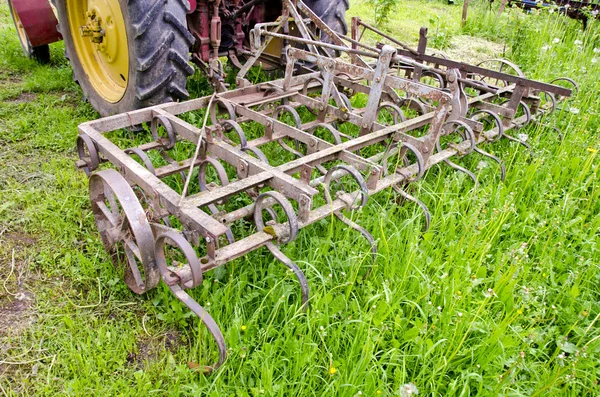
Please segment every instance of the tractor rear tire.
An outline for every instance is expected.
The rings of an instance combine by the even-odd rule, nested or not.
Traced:
[[[187,77],[195,72],[189,61],[189,50],[195,40],[187,29],[186,16],[190,6],[187,0],[84,0],[54,0],[59,22],[58,28],[65,41],[65,54],[72,66],[74,79],[80,86],[84,96],[102,116],[112,115],[176,100],[183,100],[189,97],[186,87]],[[98,44],[82,33],[81,26],[90,26],[90,13],[98,13],[91,18],[102,23],[102,42]],[[118,65],[114,61],[120,57]]]
[[[350,5],[348,0],[306,0],[305,3],[324,23],[337,33],[344,35],[347,35],[348,31],[348,26],[344,16]],[[327,43],[333,43],[325,33],[321,33],[321,39]]]

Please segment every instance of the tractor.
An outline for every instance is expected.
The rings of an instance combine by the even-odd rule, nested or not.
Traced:
[[[168,102],[184,100],[190,96],[186,88],[187,78],[195,72],[190,60],[207,76],[218,91],[226,90],[223,68],[219,58],[226,57],[236,66],[241,67],[242,62],[251,56],[249,38],[249,33],[257,24],[273,22],[282,16],[282,0],[53,0],[51,5],[48,0],[8,0],[12,16],[25,54],[42,62],[48,62],[50,55],[48,44],[62,39],[65,43],[65,55],[72,65],[74,79],[80,86],[84,96],[103,117]],[[348,29],[344,16],[349,6],[349,0],[306,0],[306,5],[335,32],[346,35]],[[256,62],[266,69],[274,69],[284,65],[283,40],[274,39]],[[293,35],[294,25],[290,24],[289,33]]]

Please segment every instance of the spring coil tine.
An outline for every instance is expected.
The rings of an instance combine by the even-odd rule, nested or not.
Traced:
[[[182,234],[174,230],[170,230],[162,233],[155,239],[155,253],[156,263],[162,276],[163,280],[178,299],[192,311],[205,325],[213,337],[218,347],[219,353],[218,361],[213,365],[204,367],[204,372],[208,374],[216,370],[222,365],[226,358],[226,346],[224,338],[218,325],[206,310],[184,291],[184,288],[192,288],[201,284],[203,279],[201,265],[193,248],[188,241],[184,238]],[[164,250],[167,239],[173,245],[180,249],[185,256],[191,271],[191,278],[188,280],[181,280],[167,265]]]
[[[425,232],[430,228],[431,218],[431,214],[427,206],[422,201],[415,197],[410,194],[404,190],[398,185],[395,185],[391,187],[403,198],[413,202],[419,206],[423,212],[425,219],[425,223],[423,227],[422,231]]]
[[[466,174],[473,180],[475,185],[475,189],[479,188],[478,187],[478,181],[476,176],[474,173],[467,169],[447,159],[443,162],[452,168],[460,172],[462,172]]]
[[[209,366],[204,366],[202,371],[206,376],[212,373],[222,366],[226,359],[227,351],[225,340],[223,335],[218,325],[209,313],[184,291],[180,286],[175,284],[176,285],[169,285],[170,289],[178,299],[194,313],[204,324],[209,331],[218,347],[219,355],[217,362]]]
[[[344,174],[348,174],[358,183],[360,190],[361,200],[359,204],[352,203],[348,205],[349,209],[353,210],[361,208],[365,206],[369,197],[369,191],[365,180],[359,172],[352,165],[340,164],[334,166],[328,170],[323,181],[323,183],[326,189],[326,198],[329,204],[332,204],[332,200],[330,192],[330,184],[334,174],[339,170],[341,174],[337,174],[335,180],[339,179]]]
[[[131,154],[134,154],[138,156],[142,161],[144,166],[148,171],[154,175],[156,175],[156,172],[152,162],[151,161],[147,154],[139,148],[135,147],[128,150]]]
[[[302,124],[300,116],[297,112],[292,106],[288,105],[281,105],[275,109],[271,117],[277,121],[281,113],[286,112],[291,114],[294,120],[295,128],[300,129]],[[295,140],[296,145],[296,149],[292,148],[283,141],[283,139],[278,139],[277,141],[280,146],[284,149],[290,152],[299,158],[304,156],[299,150],[299,141]]]
[[[154,140],[158,143],[162,145],[165,150],[169,150],[173,148],[177,142],[176,136],[170,121],[168,118],[162,115],[158,115],[153,117],[151,122],[150,129]],[[158,129],[159,125],[162,125],[167,133],[168,142],[166,144],[163,139],[158,134]]]
[[[262,212],[264,208],[275,221],[277,216],[274,210],[270,207],[264,207],[264,201],[268,198],[272,199],[283,208],[285,214],[288,219],[289,232],[287,236],[278,237],[278,242],[284,244],[292,241],[297,237],[298,229],[298,224],[297,217],[291,204],[284,195],[276,191],[268,191],[259,195],[255,202],[254,215],[254,220],[258,231],[263,231],[265,227],[262,217]],[[267,241],[266,246],[275,257],[277,259],[293,271],[300,284],[302,293],[302,305],[304,310],[308,309],[309,289],[307,280],[304,274],[297,265],[280,250],[272,241]]]
[[[572,97],[576,96],[578,94],[579,88],[578,84],[572,79],[567,77],[558,77],[549,82],[551,83],[549,84],[555,84],[555,83],[560,81],[564,81],[572,85],[573,87],[573,91],[574,95],[572,95]],[[567,97],[559,96],[560,97],[556,98],[557,102],[560,103],[564,101]]]
[[[257,156],[258,159],[267,164],[269,164],[269,162],[266,156],[258,147],[252,146],[247,146],[241,149],[244,152],[250,152]]]
[[[424,104],[418,101],[413,98],[405,98],[401,101],[400,106],[405,106],[417,112],[420,116],[425,114],[427,111],[424,106]]]
[[[146,152],[142,151],[139,147],[133,147],[135,148],[127,149],[126,153],[134,154],[138,156],[142,161],[144,166],[151,174],[156,176],[156,172],[152,162],[151,161]],[[171,223],[168,216],[162,217],[163,224],[167,226],[167,227],[171,227]],[[147,203],[149,201],[146,199]],[[146,197],[145,195],[144,193],[144,197]]]
[[[506,174],[506,169],[504,163],[499,158],[495,156],[490,153],[486,152],[481,149],[477,147],[476,147],[474,151],[478,153],[493,160],[494,161],[499,164],[501,172],[501,174],[500,178],[502,182],[504,182]]]
[[[276,191],[268,191],[260,194],[257,198],[254,205],[254,221],[259,232],[264,230],[265,226],[262,217],[262,211],[264,207],[264,203],[265,199],[270,198],[276,201],[282,208],[288,220],[288,228],[289,226],[288,236],[278,237],[278,242],[282,244],[286,244],[294,240],[297,236],[299,228],[297,216],[289,200],[282,194]]]
[[[552,114],[556,110],[557,106],[557,101],[555,96],[551,93],[544,91],[540,91],[539,95],[540,97],[543,93],[546,98],[546,99],[550,98],[550,107],[546,109],[545,110],[544,116],[548,116]]]
[[[378,247],[376,239],[364,228],[347,217],[343,215],[340,211],[335,211],[334,214],[337,218],[351,228],[357,231],[367,240],[371,247],[371,264],[373,265],[375,262],[377,257]],[[367,278],[371,270],[370,269],[364,277]]]
[[[201,163],[199,167],[198,178],[199,185],[200,187],[200,191],[204,191],[208,190],[208,187],[206,177],[207,166],[210,165],[217,171],[217,175],[221,184],[221,186],[225,186],[229,184],[229,179],[227,175],[226,171],[222,165],[217,159],[210,157],[206,157]],[[216,203],[218,204],[223,204],[227,203],[228,199],[224,199]]]
[[[409,178],[410,182],[420,180],[424,176],[426,169],[425,165],[425,161],[420,151],[413,145],[410,143],[406,142],[402,144],[402,148],[405,148],[411,151],[415,156],[417,160],[418,170],[416,176]]]
[[[165,150],[159,149],[158,151],[160,155],[164,160],[170,164],[175,165],[173,164],[178,164],[178,162],[168,155]],[[180,171],[179,174],[183,184],[185,184],[186,178],[187,180],[187,175],[186,171]]]
[[[526,117],[526,121],[524,123],[517,125],[517,129],[524,127],[531,123],[532,119],[531,111],[529,107],[524,101],[520,101],[519,103],[523,108]]]
[[[472,129],[469,125],[464,122],[460,120],[452,120],[447,122],[441,127],[443,128],[447,126],[455,126],[463,128],[463,133],[461,134],[463,141],[468,139],[470,144],[468,150],[458,154],[462,155],[466,155],[470,153],[475,149],[476,139],[475,135]],[[436,142],[436,147],[439,153],[442,151],[440,140],[439,142],[439,138]],[[454,130],[443,135],[449,135],[455,132]]]
[[[506,134],[503,136],[511,141],[518,143],[522,145],[529,150],[531,150],[531,145],[528,143],[524,141],[514,137],[508,134]]]
[[[100,163],[100,158],[95,144],[89,136],[85,134],[80,134],[77,138],[76,145],[77,143],[77,150],[79,158],[86,163],[86,167],[83,168],[83,170],[88,177],[91,176],[92,172],[97,169]],[[89,156],[85,154],[86,148]],[[89,161],[85,159],[89,157]]]
[[[291,114],[294,120],[295,126],[296,128],[300,129],[302,124],[301,119],[295,108],[289,105],[281,105],[276,108],[271,117],[277,120],[280,115],[284,112],[287,112]]]
[[[219,121],[217,117],[217,110],[220,105],[225,109],[229,117],[229,120],[235,120],[236,118],[235,110],[232,104],[229,102],[219,98],[215,98],[210,109],[209,108],[212,125],[218,125]]]
[[[437,80],[440,86],[438,87],[441,89],[445,88],[445,81],[443,77],[439,74],[435,72],[426,70],[422,72],[422,77],[431,77]]]
[[[402,122],[406,121],[406,117],[403,111],[395,104],[391,102],[384,102],[377,108],[377,113],[381,112],[381,110],[388,108],[392,110],[392,115],[394,124],[398,124],[399,119],[401,123]]]
[[[352,112],[353,110],[350,100],[345,93],[344,93],[340,91],[338,94],[343,103],[344,104],[337,104],[340,109],[343,106],[341,105],[345,106],[348,112]]]
[[[341,144],[342,142],[341,136],[339,132],[335,127],[328,123],[320,123],[315,125],[306,131],[314,135],[315,130],[319,128],[323,128],[325,129],[333,136],[335,144]]]
[[[468,138],[470,145],[468,150],[458,154],[465,155],[471,153],[475,148],[475,136],[472,129],[467,124],[462,121],[458,120],[453,120],[445,123],[444,126],[451,125],[455,125],[459,127],[462,127],[464,131],[461,135],[463,139]],[[462,172],[466,174],[473,180],[475,184],[475,188],[479,187],[478,186],[478,182],[476,177],[474,173],[463,167],[455,163],[448,159],[444,159],[444,163],[457,171]],[[442,149],[439,140],[436,140],[436,147],[439,153]],[[448,133],[445,135],[449,135]]]
[[[491,116],[494,120],[496,127],[498,130],[497,134],[494,138],[490,138],[485,134],[485,130],[483,134],[488,142],[495,142],[501,139],[504,134],[504,126],[498,114],[490,110],[485,109],[481,109],[471,114],[470,119],[477,121],[475,118],[476,115],[482,114]]]
[[[294,272],[295,275],[298,280],[301,287],[301,291],[302,307],[305,312],[308,308],[309,292],[309,288],[308,283],[306,277],[302,271],[295,262],[294,262],[281,251],[273,242],[270,241],[266,243],[266,246],[276,259],[277,259]]]
[[[198,177],[200,191],[209,191],[206,179],[207,166],[210,164],[216,171],[222,187],[229,185],[229,180],[225,169],[218,160],[210,157],[206,157],[199,166]],[[236,241],[230,227],[228,227],[225,234],[229,244],[233,244]],[[207,206],[213,215],[219,213],[220,211],[215,204],[210,204]],[[218,201],[217,204],[224,204],[229,201],[226,197],[225,199]]]
[[[321,87],[323,87],[324,83],[323,79],[322,79],[318,77],[312,77],[308,79],[307,79],[304,84],[301,93],[302,91],[302,95],[307,96],[308,94],[308,86],[314,81],[315,81],[319,82]]]
[[[233,130],[235,131],[240,141],[240,148],[242,149],[246,147],[247,145],[247,139],[245,134],[243,130],[240,125],[236,121],[227,119],[228,120],[223,120],[222,119],[221,124],[226,131]],[[226,128],[229,127],[229,129]]]

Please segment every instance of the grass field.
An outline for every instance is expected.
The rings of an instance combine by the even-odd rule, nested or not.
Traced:
[[[216,354],[206,329],[179,304],[163,284],[143,297],[130,293],[104,251],[92,217],[85,175],[73,168],[78,123],[98,117],[74,83],[60,43],[52,45],[52,64],[41,66],[23,56],[5,3],[0,9],[0,266],[0,395],[193,395],[230,396],[290,395],[339,396],[418,395],[593,396],[600,395],[600,234],[599,142],[600,26],[594,21],[584,33],[579,23],[553,13],[529,15],[511,9],[498,18],[486,1],[473,5],[466,26],[460,27],[461,8],[438,1],[403,0],[384,28],[410,44],[417,42],[419,26],[429,26],[431,44],[455,57],[474,60],[503,55],[521,65],[528,77],[545,81],[568,75],[579,82],[579,93],[543,124],[522,129],[533,149],[532,155],[514,142],[502,141],[485,148],[506,161],[507,181],[500,183],[498,169],[472,154],[460,162],[477,173],[481,183],[476,191],[468,178],[444,167],[433,169],[416,186],[415,194],[430,207],[433,217],[431,230],[422,234],[423,217],[414,205],[399,206],[390,194],[375,196],[355,218],[379,239],[379,257],[368,280],[357,276],[368,262],[369,248],[356,233],[329,219],[300,232],[298,239],[283,249],[307,273],[312,295],[309,313],[300,310],[298,282],[264,249],[208,274],[194,295],[220,324],[230,350],[227,362],[217,373],[207,377],[189,369],[188,362],[207,364]],[[348,16],[359,15],[369,23],[375,18],[370,5],[354,0]],[[188,84],[195,97],[206,94],[207,83],[197,74]]]

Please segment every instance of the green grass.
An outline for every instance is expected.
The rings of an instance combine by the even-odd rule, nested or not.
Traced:
[[[87,194],[87,177],[74,169],[76,126],[98,115],[81,97],[59,43],[52,45],[53,64],[41,66],[23,57],[5,5],[0,6],[0,251],[0,395],[208,395],[212,396],[305,395],[407,395],[405,385],[414,384],[420,395],[467,396],[597,395],[600,372],[600,277],[598,149],[600,50],[599,25],[594,21],[585,33],[577,22],[552,14],[527,15],[511,9],[499,18],[483,4],[472,5],[466,27],[460,27],[460,9],[435,1],[405,0],[384,28],[413,45],[421,25],[428,25],[442,47],[452,47],[451,37],[470,35],[505,44],[506,56],[521,65],[528,76],[546,81],[563,74],[577,79],[581,90],[566,108],[543,122],[560,128],[565,138],[546,126],[534,125],[523,130],[533,147],[533,155],[505,140],[485,147],[506,161],[508,178],[500,184],[498,169],[491,163],[478,172],[481,187],[473,191],[471,180],[444,167],[432,168],[413,191],[433,212],[431,231],[421,233],[423,218],[414,204],[397,205],[396,195],[386,192],[372,198],[365,210],[352,216],[379,240],[379,257],[368,280],[360,276],[369,264],[369,249],[359,235],[331,218],[308,228],[283,249],[307,273],[312,295],[310,312],[301,312],[297,281],[263,249],[207,274],[203,285],[192,291],[222,327],[229,349],[228,361],[216,374],[206,377],[189,369],[187,362],[208,364],[216,353],[206,329],[175,300],[164,284],[142,297],[131,294],[106,256],[95,228]],[[372,23],[374,15],[365,4],[354,2],[349,13]],[[197,76],[189,84],[195,95],[205,94],[206,82]],[[474,171],[482,158],[473,153],[459,162]]]

